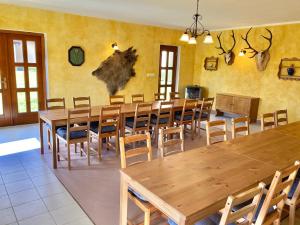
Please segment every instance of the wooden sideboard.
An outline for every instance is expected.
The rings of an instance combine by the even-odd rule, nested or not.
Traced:
[[[229,113],[244,115],[249,117],[251,122],[256,122],[257,118],[259,102],[259,98],[246,96],[237,95],[233,94],[221,93],[216,95],[216,106],[217,116],[223,115],[224,112]]]

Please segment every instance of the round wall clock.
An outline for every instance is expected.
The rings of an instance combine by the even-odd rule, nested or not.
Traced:
[[[84,51],[81,47],[77,46],[72,46],[68,51],[68,59],[70,64],[74,66],[80,66],[84,63],[85,59],[85,55]]]

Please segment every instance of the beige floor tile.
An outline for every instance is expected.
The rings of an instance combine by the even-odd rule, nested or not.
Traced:
[[[38,193],[35,189],[29,189],[27,190],[26,190],[11,194],[9,197],[13,206],[15,206],[30,202],[40,199],[40,197]]]
[[[21,171],[19,172],[13,173],[2,175],[3,180],[5,184],[14,182],[22,180],[29,178],[28,177],[27,173],[25,171]]]
[[[38,186],[37,189],[41,197],[45,197],[60,193],[66,192],[66,191],[63,185],[59,182],[54,182],[56,183],[50,183],[42,186]]]
[[[56,210],[54,210],[50,212],[55,221],[57,225],[62,225],[67,223],[74,222],[78,219],[80,219],[86,217],[85,213],[82,210],[78,205],[73,204],[73,205],[63,207]]]
[[[1,185],[0,183],[0,196],[5,195],[7,195],[6,189],[4,184]]]
[[[15,216],[12,208],[8,208],[6,209],[0,210],[0,225],[5,225],[16,222],[16,218]]]
[[[85,217],[81,217],[83,218],[76,219],[76,221],[73,221],[69,223],[64,224],[67,225],[93,225],[93,224],[87,216]]]
[[[8,193],[8,194],[12,194],[17,192],[22,191],[33,188],[34,186],[31,180],[30,179],[26,179],[24,180],[23,180],[7,184],[5,186]]]
[[[18,221],[19,225],[55,225],[55,223],[52,217],[49,213],[44,213],[46,214],[43,214],[29,218],[24,220]]]
[[[0,210],[4,209],[9,208],[11,207],[11,203],[9,198],[8,195],[2,195],[4,196],[0,196]]]
[[[24,220],[24,219],[39,215],[47,212],[47,209],[42,200],[37,200],[30,202],[14,207],[13,206],[17,219],[20,220]]]
[[[49,211],[54,211],[52,210],[58,209],[65,206],[73,204],[76,204],[75,200],[68,194],[69,193],[64,192],[62,193],[61,193],[49,196],[42,199],[44,202]]]
[[[31,178],[33,183],[34,183],[35,186],[39,186],[46,185],[51,183],[58,182],[58,180],[55,175],[51,174],[44,174],[44,175]]]

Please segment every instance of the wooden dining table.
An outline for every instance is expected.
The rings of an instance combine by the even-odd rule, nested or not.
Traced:
[[[67,117],[68,109],[58,109],[56,110],[49,110],[39,111],[38,115],[39,115],[40,138],[41,148],[41,154],[44,154],[44,124],[48,124],[50,128],[51,132],[52,146],[52,156],[53,154],[52,160],[53,168],[56,169],[57,167],[57,162],[56,137],[55,139],[56,131],[56,127],[66,125],[67,121]],[[125,121],[126,117],[134,116],[134,114],[136,107],[136,103],[125,104],[121,105],[121,117],[120,130],[121,136],[125,136]],[[100,111],[102,106],[92,106],[91,109],[91,121],[98,121],[99,119]],[[174,103],[174,111],[182,109],[184,104],[184,99],[176,99],[171,101],[175,102]],[[157,112],[159,108],[160,101],[154,101],[152,107],[153,113]]]
[[[293,164],[296,160],[300,160],[300,122],[297,122],[265,131],[238,138],[225,142],[209,146],[201,147],[174,155],[135,165],[131,167],[121,170],[120,205],[120,225],[127,225],[128,186],[129,186],[144,197],[160,211],[179,225],[191,225],[200,220],[219,211],[224,207],[227,197],[248,189],[256,185],[260,182],[270,183],[276,170],[279,170]]]

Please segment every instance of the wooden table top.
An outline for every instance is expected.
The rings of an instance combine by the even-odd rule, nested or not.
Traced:
[[[296,122],[285,126],[243,137],[223,143],[218,144],[207,147],[203,147],[174,155],[161,159],[154,160],[142,165],[138,165],[122,170],[121,173],[125,180],[137,191],[168,216],[177,221],[186,220],[186,224],[192,224],[200,218],[204,218],[224,207],[227,197],[232,194],[235,194],[256,184],[261,181],[270,181],[276,170],[287,167],[295,161],[300,159],[300,138],[295,137],[300,134],[300,122]]]
[[[60,109],[56,110],[49,110],[39,111],[39,116],[45,121],[50,123],[53,121],[58,121],[65,120],[67,119],[67,115],[68,109]],[[128,114],[133,113],[135,112],[136,104],[134,103],[129,103],[121,105],[121,113],[124,114]],[[98,119],[100,112],[102,106],[94,106],[92,107],[91,108],[91,116],[93,117],[97,117],[97,119]],[[184,99],[176,99],[171,101],[175,102],[174,103],[174,108],[182,108],[184,103]],[[153,102],[153,111],[157,111],[159,109],[159,105],[160,101],[155,101],[157,102]]]

